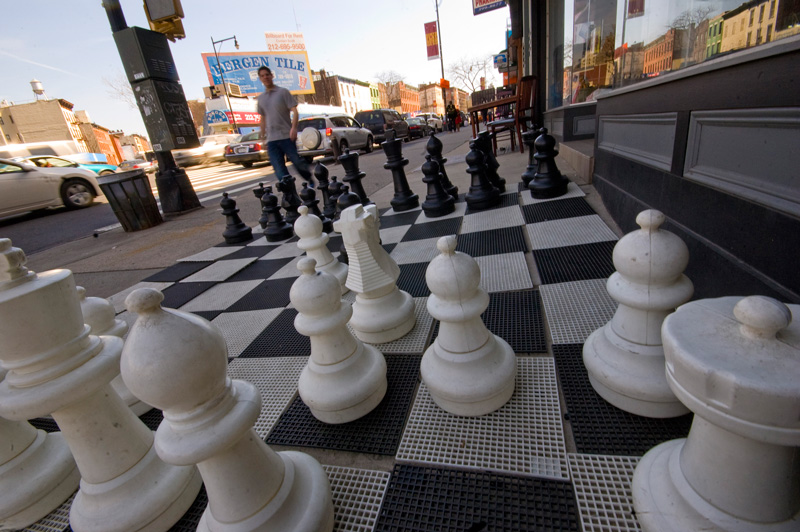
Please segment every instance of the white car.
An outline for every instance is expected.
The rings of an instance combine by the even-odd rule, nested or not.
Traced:
[[[206,164],[225,161],[225,149],[227,145],[239,141],[242,135],[234,134],[220,134],[199,137],[200,147],[189,149],[173,150],[172,153],[177,165],[183,167]]]
[[[434,132],[443,132],[443,119],[439,115],[431,113],[419,113],[415,117],[424,119]]]
[[[28,163],[0,159],[0,217],[51,207],[64,206],[68,209],[76,209],[88,207],[93,203],[94,198],[102,194],[94,172],[82,168],[62,167],[40,168]]]

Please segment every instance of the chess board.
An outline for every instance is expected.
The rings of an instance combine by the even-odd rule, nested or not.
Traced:
[[[593,391],[582,363],[582,345],[590,333],[610,320],[617,305],[604,290],[607,277],[613,272],[612,251],[618,237],[591,208],[579,187],[571,183],[566,195],[550,200],[534,200],[528,192],[506,191],[498,208],[479,212],[469,210],[462,196],[453,214],[430,219],[420,210],[380,213],[381,242],[401,268],[398,286],[416,298],[416,327],[400,340],[375,346],[387,357],[388,390],[381,404],[367,416],[345,425],[327,425],[316,420],[297,395],[297,381],[310,353],[310,340],[296,332],[289,290],[299,273],[296,267],[302,253],[293,240],[269,244],[256,226],[253,241],[238,245],[221,244],[184,259],[111,298],[119,315],[132,324],[135,318],[124,310],[124,299],[133,289],[146,286],[164,291],[164,306],[196,313],[217,325],[227,341],[230,377],[254,383],[263,395],[263,409],[254,429],[269,445],[376,456],[375,464],[390,464],[373,470],[323,463],[332,485],[337,531],[515,531],[532,530],[639,531],[631,503],[630,481],[638,459],[655,444],[688,435],[692,415],[669,420],[646,419],[614,408]],[[489,329],[509,343],[517,355],[516,389],[510,401],[498,411],[478,418],[457,417],[437,408],[419,375],[420,360],[439,328],[427,311],[426,266],[438,253],[436,242],[442,236],[458,234],[458,249],[474,257],[482,270],[481,284],[491,298],[483,319]],[[69,501],[27,531],[68,531]],[[203,490],[194,505],[172,530],[193,531],[207,502]],[[162,415],[154,409],[141,418],[155,430]],[[31,423],[46,430],[58,430],[50,420],[40,419]],[[328,248],[337,254],[342,238],[332,233]]]

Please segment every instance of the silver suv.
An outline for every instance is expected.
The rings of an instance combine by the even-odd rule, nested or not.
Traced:
[[[298,133],[296,144],[299,155],[306,158],[310,162],[316,155],[334,155],[334,150],[331,141],[335,139],[339,147],[339,152],[343,152],[345,148],[355,149],[363,149],[367,154],[373,151],[373,134],[351,116],[344,114],[331,114],[306,117],[298,121]]]

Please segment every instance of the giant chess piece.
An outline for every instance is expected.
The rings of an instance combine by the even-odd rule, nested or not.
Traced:
[[[350,190],[361,198],[361,202],[363,206],[373,203],[367,196],[361,181],[366,175],[365,173],[360,171],[358,161],[360,155],[356,152],[352,152],[348,149],[344,149],[344,152],[338,159],[345,171],[345,175],[343,181],[348,184]]]
[[[23,529],[44,517],[57,508],[77,490],[80,482],[80,474],[67,444],[60,432],[47,433],[34,427],[25,421],[11,421],[0,417],[0,530]],[[0,382],[4,377],[5,371],[0,367]]]
[[[4,238],[0,243],[0,336],[3,340],[2,363],[9,371],[0,386],[0,416],[19,421],[50,415],[58,425],[71,451],[81,475],[80,488],[71,506],[70,525],[75,532],[125,532],[145,530],[166,531],[189,509],[201,487],[201,478],[194,467],[168,465],[159,459],[153,446],[154,435],[111,388],[110,382],[119,372],[123,340],[113,336],[94,337],[84,322],[72,273],[63,269],[36,274],[24,268],[24,254]]]
[[[439,335],[426,351],[421,362],[421,376],[435,402],[447,412],[462,416],[480,416],[499,409],[511,398],[515,387],[516,358],[512,349],[506,342],[489,331],[479,317],[489,305],[489,295],[479,286],[481,274],[477,263],[471,256],[455,251],[457,241],[455,235],[439,238],[437,246],[441,253],[430,262],[426,272],[426,281],[431,291],[427,304],[429,314],[440,321]]]
[[[300,334],[310,337],[311,352],[308,364],[301,373],[298,384],[298,393],[313,415],[322,422],[333,424],[347,423],[362,417],[378,406],[387,391],[386,364],[383,354],[372,346],[364,344],[353,336],[346,325],[353,312],[350,303],[342,301],[337,279],[325,272],[315,271],[315,260],[311,258],[302,258],[297,265],[302,274],[294,283],[290,291],[291,302],[298,311],[295,321],[295,327]]]
[[[337,207],[338,203],[338,197],[342,194],[344,185],[340,182],[339,182],[337,177],[333,176],[330,181],[329,188],[329,198],[333,205],[334,213],[333,215],[325,214],[329,218],[335,221],[339,215],[339,211]]]
[[[342,211],[350,207],[361,204],[361,198],[356,194],[350,191],[348,185],[341,185],[339,188],[340,192],[337,196],[337,213],[336,220],[338,220]],[[340,258],[339,260],[345,264],[349,264],[349,259],[346,245],[343,240],[340,246]]]
[[[156,433],[155,446],[159,456],[166,462],[183,465],[196,464],[202,475],[209,503],[196,528],[200,532],[237,531],[327,532],[333,529],[333,509],[329,482],[323,469],[316,460],[306,454],[292,451],[276,453],[258,436],[253,427],[261,412],[261,395],[254,385],[242,380],[231,380],[226,375],[227,357],[226,342],[217,328],[199,316],[161,307],[163,295],[156,290],[145,288],[132,292],[126,299],[127,310],[139,314],[129,334],[122,358],[122,376],[134,394],[163,410],[164,418]]]
[[[115,336],[122,339],[128,331],[128,326],[126,322],[116,318],[114,306],[106,299],[95,297],[87,297],[85,288],[78,286],[77,291],[85,324],[91,328],[91,334],[98,336]],[[110,383],[113,389],[136,415],[140,416],[152,409],[150,405],[141,401],[129,391],[122,380],[121,375],[117,375]]]
[[[236,201],[229,197],[228,192],[223,192],[223,198],[220,203],[222,209],[222,213],[226,218],[226,228],[223,234],[226,244],[236,244],[252,240],[252,230],[248,225],[244,224],[238,214],[239,210],[236,206]]]
[[[501,201],[500,192],[489,180],[486,174],[486,170],[485,157],[482,151],[478,149],[474,140],[470,142],[471,151],[467,154],[466,161],[468,165],[467,172],[471,174],[471,185],[469,191],[465,197],[469,209],[477,211],[486,210],[499,205]]]
[[[443,143],[432,133],[426,145],[426,150],[433,160],[438,163],[441,176],[442,185],[446,192],[453,197],[455,201],[458,201],[458,187],[451,182],[447,174],[445,167],[447,159],[442,156],[443,150]]]
[[[617,271],[608,278],[607,292],[619,305],[612,320],[592,333],[583,346],[583,360],[591,383],[596,392],[614,406],[637,415],[656,418],[668,418],[685,414],[689,411],[674,395],[668,385],[664,368],[664,354],[661,338],[661,328],[663,321],[675,308],[689,300],[693,293],[693,284],[683,273],[689,258],[688,249],[681,239],[672,233],[659,229],[666,217],[658,210],[646,210],[637,215],[636,222],[642,228],[623,237],[614,247],[613,260]]]
[[[335,259],[328,247],[329,235],[323,231],[323,225],[320,218],[310,213],[306,206],[301,206],[299,210],[300,216],[295,223],[294,229],[299,239],[296,245],[304,251],[308,257],[315,259],[316,271],[323,271],[335,277],[340,282],[340,295],[349,291],[346,285],[348,270],[348,265]]]
[[[297,209],[302,205],[302,201],[296,190],[295,182],[295,178],[290,175],[285,175],[276,185],[277,190],[282,192],[282,198],[281,205],[286,212],[285,221],[293,225],[296,220],[299,216]]]
[[[520,192],[523,190],[527,190],[530,182],[534,179],[538,166],[538,160],[534,157],[535,153],[534,144],[537,137],[541,134],[539,130],[532,129],[522,133],[522,141],[528,149],[528,164],[525,171],[521,176],[522,180],[520,188]]]
[[[278,204],[278,198],[272,192],[272,186],[266,186],[264,194],[261,199],[262,205],[262,210],[267,212],[267,226],[264,232],[267,242],[276,242],[289,239],[293,236],[293,228],[291,224],[285,221],[280,211],[280,207]]]
[[[360,205],[356,205],[341,212],[340,219],[333,225],[342,236],[349,258],[349,267],[347,287],[357,293],[350,324],[356,335],[362,341],[375,344],[396,340],[408,333],[416,323],[414,300],[409,294],[398,289],[396,282],[400,272],[399,267],[380,244],[376,215]]]
[[[395,212],[401,212],[413,209],[419,206],[419,197],[411,191],[404,169],[409,162],[402,154],[402,141],[393,137],[383,142],[381,146],[387,157],[387,161],[384,165],[384,168],[390,170],[392,173],[394,189],[394,196],[390,202],[390,204]]]
[[[497,172],[500,166],[494,153],[492,145],[491,134],[489,131],[483,131],[477,134],[475,141],[476,147],[484,154],[486,167],[486,174],[489,180],[501,193],[505,192],[505,186],[506,182]]]
[[[312,188],[308,187],[308,183],[304,183],[303,188],[300,193],[300,196],[303,202],[303,206],[305,206],[310,213],[319,218],[322,223],[322,229],[325,233],[329,233],[333,232],[333,222],[321,212],[318,206],[319,202],[316,198],[316,191]]]
[[[422,181],[427,184],[427,193],[426,198],[422,205],[422,209],[426,217],[433,218],[443,216],[454,212],[455,208],[455,199],[445,191],[442,184],[439,164],[428,154],[426,157],[426,161],[421,168],[424,175]]]
[[[800,419],[798,415],[800,400],[800,323],[791,318],[800,316],[800,305],[785,305],[769,297],[752,296],[699,300],[683,305],[665,319],[662,330],[668,383],[677,396],[695,414],[688,438],[665,442],[648,451],[636,466],[631,487],[636,517],[644,532],[714,531],[719,532],[795,532],[800,529]]]
[[[534,179],[529,182],[528,187],[531,191],[532,197],[536,199],[545,199],[559,197],[567,192],[569,180],[564,177],[558,169],[555,161],[558,151],[555,147],[556,143],[555,138],[548,134],[546,128],[541,128],[539,137],[534,142],[535,153],[534,157],[538,163]]]
[[[318,188],[322,195],[323,208],[322,213],[325,217],[332,221],[336,215],[336,199],[331,197],[329,174],[328,168],[319,161],[314,168],[314,175],[318,181]]]
[[[261,207],[261,216],[258,222],[261,227],[262,231],[266,229],[269,220],[268,213],[264,206],[264,202],[262,200],[264,195],[267,191],[263,183],[259,183],[257,188],[253,189],[253,193],[255,197],[259,200]]]

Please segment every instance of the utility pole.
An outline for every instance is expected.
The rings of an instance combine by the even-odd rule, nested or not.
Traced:
[[[220,63],[216,45],[232,39],[235,44],[235,48],[239,50],[239,45],[235,35],[233,36],[222,40],[214,41],[213,36],[211,38],[218,69],[219,69],[227,104],[231,113],[231,117],[233,124],[233,132],[238,134],[238,128],[236,122],[235,115],[231,105],[227,85],[224,76],[224,71]]]

